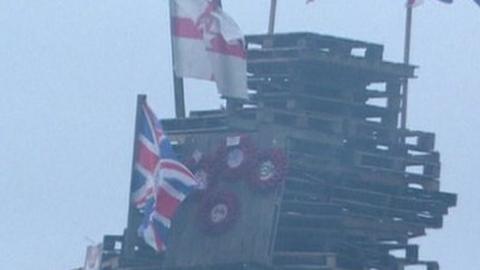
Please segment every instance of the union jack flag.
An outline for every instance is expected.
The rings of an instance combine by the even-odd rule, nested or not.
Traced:
[[[139,236],[143,238],[146,243],[157,251],[162,251],[166,249],[166,244],[167,233],[176,210],[180,204],[191,192],[199,187],[199,185],[190,170],[178,161],[172,147],[170,142],[164,133],[160,122],[145,101],[140,108],[137,131],[136,154],[132,177],[132,197],[134,206],[144,214],[144,220],[138,230]]]

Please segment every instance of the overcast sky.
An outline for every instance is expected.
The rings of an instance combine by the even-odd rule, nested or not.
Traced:
[[[103,234],[121,234],[126,222],[135,104],[137,93],[147,93],[153,108],[162,119],[174,116],[167,0],[0,0],[0,217],[0,269],[32,270],[64,270],[83,265],[87,239],[101,241]],[[418,79],[411,83],[409,124],[411,128],[437,132],[437,147],[442,153],[442,190],[459,193],[459,204],[445,220],[443,230],[429,232],[428,236],[420,241],[422,258],[439,260],[444,270],[480,269],[480,200],[477,195],[480,189],[480,180],[477,172],[480,167],[480,8],[471,0],[459,0],[453,5],[446,5],[434,0],[426,0],[426,4],[415,10],[412,62],[420,66]],[[387,59],[397,61],[402,59],[404,15],[404,0],[319,0],[307,6],[303,0],[278,0],[278,30],[282,32],[295,31],[310,31],[370,41],[384,44]],[[237,21],[245,33],[263,33],[267,29],[268,0],[224,0],[224,7]],[[212,84],[195,81],[187,81],[187,109],[217,108],[221,103]]]

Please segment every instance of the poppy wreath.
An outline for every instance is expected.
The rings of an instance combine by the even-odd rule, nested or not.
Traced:
[[[279,149],[268,149],[262,151],[259,155],[257,161],[253,177],[250,178],[250,183],[255,187],[260,190],[264,191],[271,190],[280,184],[284,179],[286,175],[287,171],[287,159],[284,153]]]
[[[200,205],[199,212],[200,229],[204,232],[208,234],[214,235],[223,233],[232,227],[237,219],[239,214],[239,203],[235,193],[228,191],[219,191],[215,192],[212,192],[206,195]]]
[[[241,135],[239,136],[227,137],[219,147],[216,153],[216,160],[214,166],[218,171],[221,178],[231,180],[242,180],[250,178],[255,167],[256,159],[256,148],[251,138],[245,135]]]
[[[190,158],[185,161],[185,166],[190,169],[194,176],[197,181],[199,181],[202,190],[205,190],[214,186],[216,182],[215,179],[216,179],[215,175],[217,174],[215,170],[215,166],[213,166],[212,157],[208,155],[197,155],[193,154]]]

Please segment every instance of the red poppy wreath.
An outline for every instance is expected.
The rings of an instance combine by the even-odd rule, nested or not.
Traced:
[[[287,170],[287,160],[284,154],[281,150],[277,149],[268,149],[262,151],[259,155],[256,164],[253,177],[250,178],[250,182],[252,185],[260,190],[271,190],[284,180]]]
[[[239,203],[235,193],[227,191],[220,192],[215,192],[207,195],[201,204],[199,211],[200,229],[208,234],[214,235],[222,233],[226,231],[232,227],[237,219],[239,214]]]

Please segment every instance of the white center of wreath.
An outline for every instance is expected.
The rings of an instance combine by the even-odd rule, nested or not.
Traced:
[[[201,169],[196,172],[195,171],[194,177],[197,181],[199,184],[199,188],[201,189],[205,189],[207,186],[207,178],[208,176],[205,170]]]
[[[266,181],[270,179],[273,176],[275,167],[272,161],[265,161],[260,164],[259,172],[260,180],[262,181]]]
[[[232,150],[228,153],[227,160],[227,164],[229,168],[235,168],[239,167],[242,163],[244,159],[244,152],[237,148]]]
[[[211,221],[214,223],[219,223],[225,220],[228,214],[228,207],[226,204],[220,203],[222,204],[218,204],[213,207],[210,213]]]

